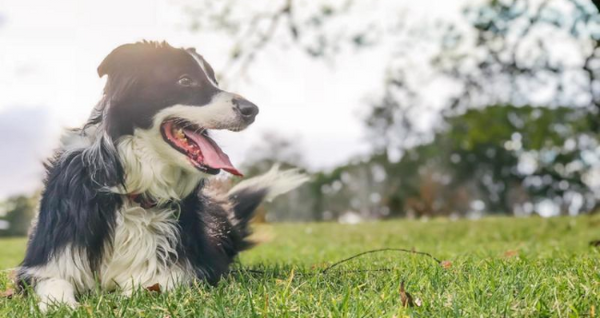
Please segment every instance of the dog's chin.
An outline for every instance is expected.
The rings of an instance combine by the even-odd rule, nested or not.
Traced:
[[[216,175],[222,170],[237,176],[243,176],[243,174],[233,166],[227,154],[224,153],[219,146],[208,134],[208,130],[184,119],[170,119],[163,122],[160,127],[161,134],[165,142],[172,148],[179,153],[185,156],[189,164],[194,167],[197,171],[210,175]],[[238,131],[242,129],[229,129],[233,131]]]

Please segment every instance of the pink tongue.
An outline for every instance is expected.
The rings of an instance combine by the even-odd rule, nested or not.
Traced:
[[[202,153],[203,159],[203,163],[208,166],[215,169],[222,169],[234,175],[239,176],[243,176],[243,174],[234,167],[230,161],[229,157],[227,156],[213,140],[208,137],[199,134],[194,132],[185,131],[187,137],[193,140],[199,147]]]

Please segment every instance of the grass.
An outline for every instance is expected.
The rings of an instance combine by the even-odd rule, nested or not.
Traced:
[[[60,308],[50,313],[51,317],[363,317],[600,317],[600,249],[589,246],[588,241],[600,238],[600,217],[530,219],[491,218],[474,221],[451,221],[443,219],[427,221],[392,221],[355,225],[323,224],[282,224],[258,227],[258,238],[267,242],[243,254],[237,267],[242,269],[223,280],[216,288],[201,284],[162,294],[140,291],[131,298],[125,298],[115,293],[93,293],[81,296],[81,305],[76,311]],[[389,252],[368,255],[343,264],[324,274],[318,273],[329,264],[363,251],[384,247],[415,248],[452,263],[447,269],[428,258],[412,254]],[[41,316],[37,311],[34,297],[16,296],[11,299],[0,299],[0,317],[30,317]],[[0,265],[6,268],[17,265],[23,252],[24,239],[0,240]],[[401,281],[405,281],[407,291],[423,303],[420,307],[403,307],[399,291]],[[6,288],[9,281],[4,272],[0,278],[0,288]],[[356,271],[381,269],[390,267],[392,271]],[[265,273],[250,273],[244,269],[257,269]]]

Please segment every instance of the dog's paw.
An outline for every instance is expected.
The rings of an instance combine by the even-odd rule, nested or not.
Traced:
[[[75,298],[75,290],[72,284],[66,280],[59,278],[49,278],[38,282],[35,289],[40,301],[38,305],[40,311],[45,312],[56,306],[67,306],[72,308],[76,308],[79,305]]]
[[[120,291],[121,296],[126,297],[124,298],[129,298],[133,297],[135,291],[134,288],[125,288]]]
[[[39,310],[43,313],[45,313],[52,309],[58,308],[62,306],[65,306],[72,309],[76,309],[79,305],[79,304],[75,299],[71,299],[67,300],[64,299],[59,301],[48,300],[40,301],[38,305]]]

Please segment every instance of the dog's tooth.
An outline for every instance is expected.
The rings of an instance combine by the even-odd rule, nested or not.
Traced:
[[[177,129],[175,134],[177,138],[182,140],[186,140],[186,137],[184,133],[182,128],[179,128]]]

